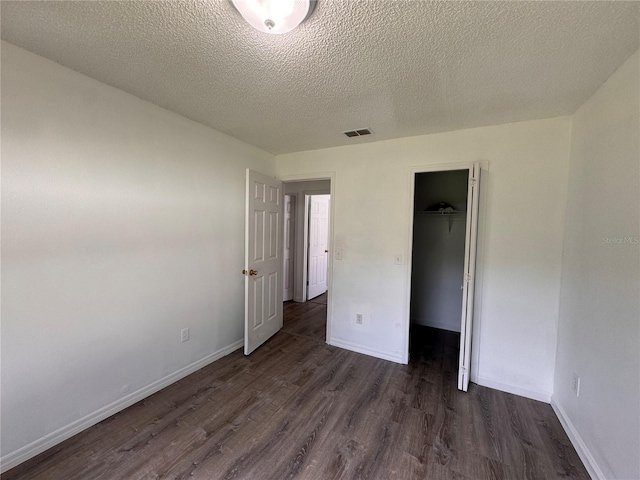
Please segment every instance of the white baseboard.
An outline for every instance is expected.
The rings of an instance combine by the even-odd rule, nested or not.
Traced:
[[[334,346],[370,356],[398,363],[404,363],[403,358],[399,355],[394,355],[358,344],[346,341],[331,336],[327,343]]]
[[[0,472],[4,472],[35,456],[126,408],[213,362],[231,353],[244,345],[244,340],[239,340],[230,345],[208,355],[164,377],[73,422],[27,445],[7,454],[0,459]]]
[[[553,396],[551,398],[551,405],[559,420],[579,456],[592,479],[597,480],[605,480],[605,476],[591,453],[575,427],[570,420],[566,412]]]
[[[531,390],[508,384],[481,376],[476,376],[476,383],[479,385],[517,395],[546,403],[550,403],[551,397],[551,392]]]

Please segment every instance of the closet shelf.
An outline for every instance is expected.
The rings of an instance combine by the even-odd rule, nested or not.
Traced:
[[[464,219],[466,216],[466,211],[419,211],[415,213],[419,216],[424,217],[448,218],[448,228],[450,234],[454,220],[455,219]]]
[[[415,213],[417,213],[417,215],[424,216],[422,215],[429,216],[436,216],[440,217],[451,216],[462,216],[466,215],[466,211],[420,211]]]

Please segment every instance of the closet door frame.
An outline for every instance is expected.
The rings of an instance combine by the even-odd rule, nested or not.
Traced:
[[[469,333],[466,337],[461,333],[461,354],[463,348],[467,351],[473,342],[469,358],[471,363],[465,371],[466,382],[461,383],[460,373],[457,384],[460,389],[471,381],[477,383],[477,374],[479,359],[479,341],[480,331],[482,276],[483,272],[482,265],[483,250],[484,244],[483,240],[484,202],[486,195],[487,185],[485,180],[482,191],[483,195],[478,197],[478,218],[474,220],[476,231],[477,244],[474,260],[475,265],[474,284],[472,300],[473,304],[472,319],[471,325],[460,325]],[[479,170],[486,178],[489,168],[489,161],[480,161],[476,162],[452,163],[415,166],[410,169],[410,177],[409,228],[407,258],[411,259],[413,251],[414,207],[415,195],[415,184],[416,174],[423,173],[463,170],[469,171],[469,177],[472,177],[474,165],[478,165]],[[412,262],[409,259],[407,272],[407,288],[405,308],[405,327],[404,336],[405,350],[402,363],[408,363],[410,342],[409,332],[411,324],[410,313],[411,296]],[[465,367],[460,356],[461,366]],[[464,302],[463,309],[466,308],[467,302]],[[469,249],[465,241],[465,250]]]

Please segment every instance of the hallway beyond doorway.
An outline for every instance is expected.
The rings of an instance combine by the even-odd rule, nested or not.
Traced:
[[[327,299],[327,293],[325,293],[304,303],[300,303],[289,301],[284,303],[284,314],[282,331],[292,334],[319,341],[324,343],[326,339]]]

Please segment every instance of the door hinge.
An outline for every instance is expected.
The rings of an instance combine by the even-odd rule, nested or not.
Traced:
[[[475,187],[477,183],[477,179],[473,178],[470,179],[470,184],[473,188],[474,185]]]
[[[465,278],[464,279],[467,284],[471,281],[471,275],[469,274],[465,274]]]

